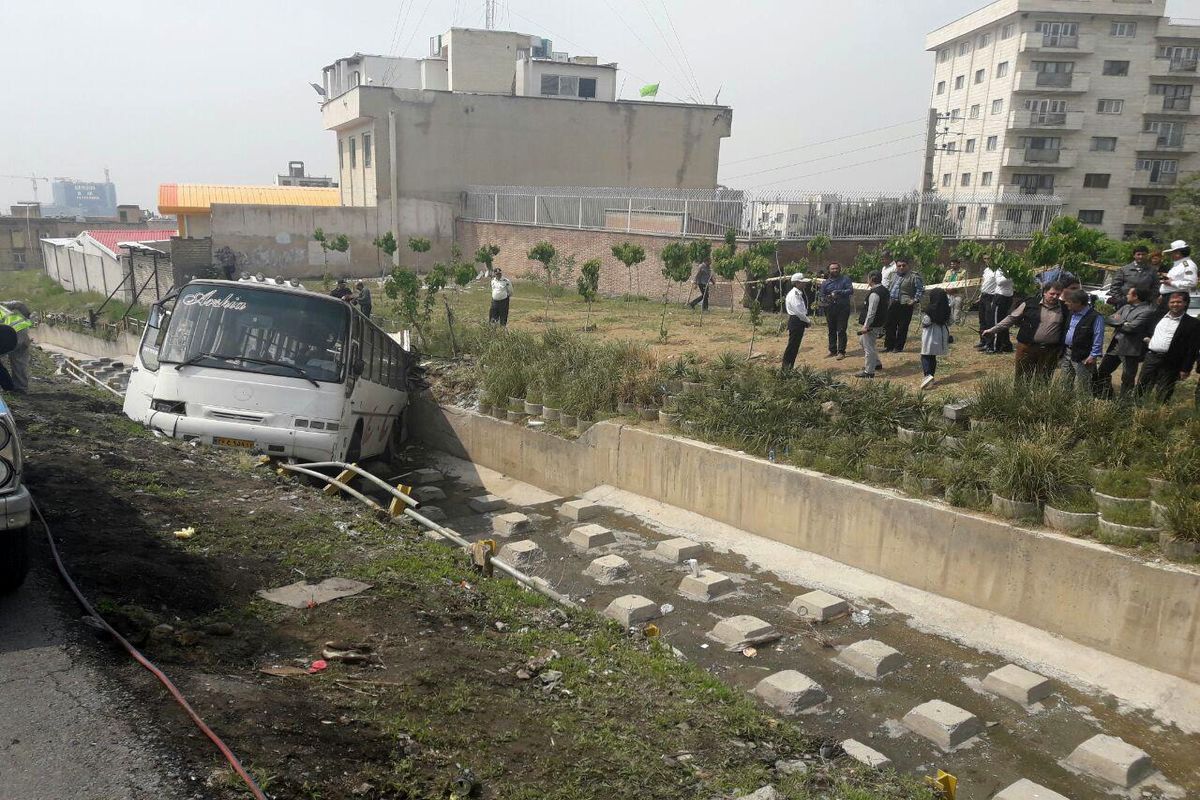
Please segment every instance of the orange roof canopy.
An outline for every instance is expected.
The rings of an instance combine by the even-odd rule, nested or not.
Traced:
[[[336,188],[310,187],[217,185],[202,184],[160,184],[158,208],[160,214],[186,214],[209,213],[213,204],[313,206],[332,207],[341,205],[340,190]]]

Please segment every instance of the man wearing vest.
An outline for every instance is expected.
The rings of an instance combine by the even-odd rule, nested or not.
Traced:
[[[889,304],[889,293],[881,284],[882,275],[878,272],[871,272],[868,277],[869,290],[860,310],[858,318],[860,325],[860,340],[864,353],[864,367],[862,372],[857,373],[855,377],[872,379],[876,370],[882,368],[876,347],[878,337],[883,327],[883,321],[886,317]]]
[[[897,267],[889,285],[889,303],[887,316],[884,323],[885,352],[902,352],[906,344],[914,308],[919,302],[924,292],[924,285],[922,277],[911,270],[906,260],[901,259],[896,262]]]
[[[28,318],[31,313],[27,305],[19,301],[7,301],[0,305],[0,325],[9,325],[17,334],[17,345],[8,355],[14,392],[21,394],[28,393],[30,365],[30,338],[29,329],[33,326]]]
[[[1064,348],[1061,364],[1062,375],[1069,389],[1073,388],[1085,397],[1092,395],[1097,365],[1102,356],[1105,328],[1103,318],[1089,305],[1089,295],[1079,287],[1066,292],[1064,298],[1067,311],[1070,315],[1064,337]]]
[[[1194,367],[1200,348],[1200,322],[1186,314],[1191,294],[1185,290],[1168,295],[1168,313],[1160,318],[1146,341],[1148,348],[1137,387],[1138,396],[1142,396],[1151,390],[1155,391],[1161,401],[1169,400],[1178,381],[1186,379]]]
[[[1050,378],[1059,360],[1069,320],[1066,308],[1060,301],[1062,286],[1055,282],[1046,286],[1040,302],[1033,298],[1022,303],[994,326],[983,332],[987,337],[1018,324],[1015,370],[1018,380],[1033,377]]]

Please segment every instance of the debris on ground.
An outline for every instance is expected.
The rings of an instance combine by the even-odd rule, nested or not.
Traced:
[[[344,578],[328,578],[317,584],[310,584],[303,580],[271,590],[260,590],[256,593],[265,600],[298,609],[310,608],[340,598],[357,595],[373,587],[369,584]]]

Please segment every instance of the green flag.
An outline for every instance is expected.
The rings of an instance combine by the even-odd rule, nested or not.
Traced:
[[[659,83],[644,85],[640,91],[640,97],[656,97],[659,89]]]

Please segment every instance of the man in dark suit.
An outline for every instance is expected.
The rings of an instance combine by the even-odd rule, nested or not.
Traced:
[[[1187,378],[1194,366],[1200,351],[1200,323],[1186,313],[1190,300],[1189,292],[1176,292],[1169,296],[1167,313],[1155,324],[1150,337],[1146,340],[1148,347],[1137,389],[1140,396],[1153,389],[1162,401],[1170,398],[1178,381]]]

